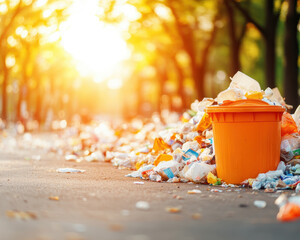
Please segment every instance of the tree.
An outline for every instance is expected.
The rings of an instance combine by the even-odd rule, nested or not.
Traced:
[[[31,102],[30,99],[36,95],[40,94],[36,91],[31,93],[32,88],[29,87],[29,82],[32,81],[36,82],[36,86],[41,85],[38,83],[39,79],[37,75],[33,75],[34,69],[36,66],[36,61],[39,54],[42,49],[43,42],[47,42],[46,38],[48,38],[58,29],[59,25],[65,17],[62,7],[57,8],[55,4],[60,2],[57,0],[47,1],[43,6],[39,7],[32,6],[27,12],[23,12],[22,16],[25,20],[17,22],[18,24],[18,29],[22,28],[27,34],[25,35],[19,34],[15,36],[19,42],[19,58],[20,62],[19,63],[21,67],[20,70],[20,88],[17,106],[16,107],[17,116],[17,120],[23,122],[24,120],[21,113],[21,106],[23,102],[26,106],[28,112],[29,109],[33,110],[35,106],[29,106]],[[51,14],[44,15],[45,9],[49,9],[47,8],[51,8]],[[44,29],[53,28],[53,27],[57,29],[48,30]],[[43,34],[39,30],[44,28]],[[36,76],[36,79],[32,78]]]
[[[276,11],[274,4],[274,0],[265,0],[265,9],[266,13],[265,18],[265,26],[263,26],[256,20],[252,17],[249,11],[242,7],[242,3],[240,3],[235,0],[231,0],[231,2],[236,8],[245,18],[246,21],[253,24],[260,33],[264,39],[266,48],[265,53],[265,63],[266,82],[269,87],[274,88],[275,86],[275,64],[276,56],[275,52],[276,36],[277,26],[279,18],[281,7],[283,0],[281,0],[279,9]]]
[[[209,34],[206,38],[202,39],[203,45],[201,51],[199,48],[198,39],[197,39],[199,35],[197,27],[194,27],[199,25],[197,15],[192,13],[190,13],[194,19],[195,24],[191,24],[185,23],[180,19],[179,11],[182,12],[182,6],[173,0],[169,0],[166,4],[171,10],[174,18],[175,24],[175,28],[182,42],[182,46],[190,58],[190,62],[192,74],[195,84],[197,94],[200,101],[204,96],[204,82],[208,60],[210,50],[213,44],[213,42],[216,36],[217,29],[218,13],[211,14],[212,22],[212,28]]]
[[[297,35],[297,27],[299,19],[299,15],[297,12],[297,0],[288,0],[288,9],[286,17],[285,26],[284,50],[284,90],[287,103],[293,105],[294,107],[298,106],[299,101],[298,88],[298,57],[299,51]]]
[[[230,0],[225,0],[224,3],[225,3],[225,7],[227,11],[228,24],[228,28],[230,41],[230,46],[231,58],[230,56],[231,62],[230,75],[233,76],[236,72],[241,70],[241,66],[239,54],[240,54],[241,46],[243,38],[246,32],[247,24],[246,20],[242,25],[240,31],[239,35],[238,32],[238,27],[234,10],[230,3]]]
[[[40,76],[34,74],[37,63],[37,59],[43,49],[42,45],[49,42],[54,41],[58,42],[58,39],[50,41],[52,34],[57,34],[58,28],[61,22],[65,19],[66,15],[65,10],[71,1],[53,0],[49,0],[44,2],[35,0],[29,1],[22,0],[14,2],[7,0],[0,3],[5,10],[0,17],[1,24],[0,29],[0,75],[3,79],[2,84],[2,118],[6,121],[8,117],[7,108],[7,92],[8,86],[11,87],[10,79],[18,80],[18,87],[19,91],[17,97],[16,109],[17,120],[22,120],[21,113],[21,103],[26,103],[28,112],[33,113],[34,109],[40,105],[33,103],[35,96],[41,100],[42,96],[34,88],[39,89],[40,83],[39,84]],[[9,66],[9,60],[14,59],[13,66]]]
[[[15,5],[13,7],[9,0],[7,0],[2,4],[5,4],[6,10],[5,14],[1,15],[0,17],[2,28],[0,28],[0,59],[1,63],[0,66],[2,69],[1,73],[2,72],[3,79],[2,84],[2,111],[1,116],[4,121],[8,120],[7,119],[7,87],[9,76],[9,70],[6,63],[6,59],[8,51],[7,49],[7,45],[6,41],[8,36],[13,29],[14,29],[14,25],[17,18],[22,12],[31,6],[34,2],[34,1],[28,4],[28,5],[21,0]]]

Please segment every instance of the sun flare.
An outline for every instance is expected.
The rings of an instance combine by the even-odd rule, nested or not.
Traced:
[[[125,41],[122,36],[122,30],[115,25],[111,25],[101,21],[97,18],[98,1],[92,1],[76,0],[70,8],[70,16],[61,26],[61,43],[65,50],[71,54],[75,60],[79,71],[81,75],[93,77],[94,81],[100,82],[112,76],[123,60],[129,59],[130,52]]]

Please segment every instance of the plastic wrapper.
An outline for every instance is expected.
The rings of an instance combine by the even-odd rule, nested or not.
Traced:
[[[194,156],[195,159],[197,159],[199,155],[200,154],[195,151],[191,149],[189,149],[182,155],[182,159],[185,161],[192,159],[190,158]]]
[[[245,97],[242,91],[238,89],[227,89],[219,93],[216,99],[217,102],[219,103],[223,103],[225,101],[234,101],[242,99],[246,98]]]
[[[260,92],[261,90],[259,83],[257,81],[243,73],[239,71],[231,78],[232,81],[230,85],[230,88],[236,88],[241,90],[246,93],[248,91],[255,91]]]
[[[169,160],[171,161],[164,161],[160,162],[157,166],[152,169],[159,174],[162,178],[164,180],[166,180],[174,177],[178,175],[180,166],[181,166],[179,163],[173,160]]]
[[[300,206],[296,204],[290,203],[288,203],[286,204],[280,208],[279,213],[277,215],[277,220],[282,221],[291,221],[296,220],[300,218]]]
[[[291,135],[291,134],[299,132],[296,124],[293,118],[289,113],[285,112],[284,112],[282,116],[281,131],[281,136]]]
[[[184,152],[185,152],[190,149],[195,150],[193,151],[198,151],[200,149],[199,145],[197,141],[193,141],[191,142],[187,142],[183,144],[182,149]]]
[[[295,157],[300,156],[300,135],[298,134],[294,134],[292,135],[288,135],[282,138],[281,145],[281,151],[280,155],[281,159],[287,162],[291,160]]]
[[[85,171],[85,170],[70,168],[60,168],[56,170],[56,172],[61,173],[84,173]]]
[[[138,171],[143,165],[147,164],[146,163],[145,159],[140,159],[142,160],[137,161],[135,165],[135,167]]]
[[[176,142],[175,140],[171,146],[171,148],[174,152],[176,149],[181,149],[181,148],[183,144],[182,142],[177,140]]]
[[[272,89],[268,87],[264,92],[264,93],[263,97],[269,99],[273,96],[273,90]]]
[[[212,153],[210,148],[205,148],[200,155],[200,157],[199,157],[201,161],[210,161],[214,156]]]
[[[295,189],[295,191],[298,195],[300,192],[300,183],[298,183]]]
[[[136,171],[129,173],[131,174],[126,175],[126,177],[130,177],[141,178],[143,173],[143,172],[148,171],[152,169],[153,169],[154,165],[147,165],[142,167],[141,167]]]
[[[194,126],[192,123],[188,122],[189,123],[185,123],[180,127],[179,132],[183,134],[186,134],[192,131],[192,129]]]
[[[166,144],[162,138],[156,138],[154,142],[153,149],[156,152],[162,151],[170,148],[170,147],[167,143]]]
[[[300,129],[300,105],[299,105],[296,110],[292,116],[296,124],[298,129]]]
[[[200,112],[198,111],[204,111],[206,107],[213,105],[214,101],[215,103],[214,99],[210,98],[205,98],[200,102],[198,103],[196,109],[195,107],[196,111]]]
[[[160,154],[155,160],[153,164],[156,166],[161,162],[164,161],[169,161],[173,159],[173,156],[172,155],[164,154]]]
[[[254,190],[258,190],[263,188],[266,189],[273,189],[277,186],[279,178],[283,175],[283,171],[281,170],[277,170],[275,171],[270,171],[266,173],[263,173],[259,174],[257,178],[253,181],[252,185],[252,189]]]
[[[85,158],[86,161],[91,162],[104,161],[105,158],[104,157],[103,153],[99,151],[96,151],[87,156]]]
[[[277,170],[281,170],[283,173],[285,171],[286,167],[285,163],[282,161],[280,161],[277,167]]]
[[[292,107],[292,106],[287,105],[284,100],[280,93],[279,89],[277,88],[273,88],[272,90],[273,94],[272,95],[269,99],[273,102],[281,105],[287,108],[287,109],[291,109]]]
[[[189,179],[191,181],[195,182],[199,182],[203,181],[203,177],[204,179],[208,174],[210,172],[215,170],[215,165],[209,165],[205,163],[201,162],[202,163],[196,162],[195,163],[194,162],[190,168],[189,166],[189,168],[185,174],[185,178]]]
[[[212,125],[212,122],[210,116],[206,113],[205,112],[199,123],[196,129],[197,131],[201,131],[202,132],[208,128]]]
[[[275,204],[278,205],[279,209],[279,211],[277,215],[277,220],[286,222],[287,221],[291,221],[298,220],[300,217],[300,196],[295,196],[288,198],[287,197],[285,194],[281,194],[275,201]]]
[[[199,137],[199,133],[197,132],[191,132],[187,134],[185,139],[187,140],[185,141],[193,141],[198,135]]]
[[[248,99],[254,99],[261,100],[263,97],[263,92],[259,91],[248,91],[247,93],[246,91],[245,97]]]

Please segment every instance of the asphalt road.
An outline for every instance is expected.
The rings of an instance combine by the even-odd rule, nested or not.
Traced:
[[[0,239],[38,239],[42,240],[55,239],[77,240],[82,239],[124,239],[128,240],[177,239],[193,240],[198,239],[299,239],[300,233],[300,221],[285,223],[281,223],[276,220],[278,209],[274,201],[281,193],[268,193],[241,188],[225,188],[202,185],[178,183],[158,183],[123,177],[130,171],[115,169],[110,163],[66,162],[61,156],[30,144],[24,145],[10,145],[1,138],[0,150]],[[8,210],[27,211],[35,215],[36,219],[21,220],[15,217],[9,217]],[[85,173],[57,173],[56,168],[71,167],[87,170]],[[151,207],[147,210],[136,209],[136,201],[147,201]],[[264,200],[268,205],[264,208],[258,208],[253,205],[254,200]],[[181,211],[177,213],[166,212],[166,207],[180,207]],[[194,194],[187,194],[188,190],[199,189],[202,193]],[[49,200],[50,196],[59,196],[59,201]],[[135,181],[144,181],[142,185],[134,184]],[[223,192],[215,192],[216,188]],[[290,190],[289,195],[294,194]]]

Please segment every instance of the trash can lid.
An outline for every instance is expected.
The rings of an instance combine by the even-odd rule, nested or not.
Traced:
[[[243,99],[245,100],[228,101],[224,101],[223,104],[216,106],[210,106],[206,108],[206,112],[208,113],[221,112],[284,112],[285,110],[283,107],[279,106],[273,106],[261,100],[249,99]]]

